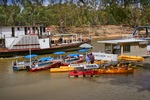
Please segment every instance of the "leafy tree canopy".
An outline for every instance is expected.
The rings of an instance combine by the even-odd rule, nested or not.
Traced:
[[[148,0],[0,0],[0,26],[11,26],[11,25],[15,26],[30,25],[34,25],[37,23],[42,23],[46,26],[53,25],[57,25],[61,27],[74,26],[82,26],[89,25],[89,24],[94,26],[98,25],[113,24],[115,25],[120,24],[133,25],[131,26],[140,25],[149,25],[150,21],[150,1]]]

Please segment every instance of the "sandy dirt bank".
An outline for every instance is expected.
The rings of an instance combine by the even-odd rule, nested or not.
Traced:
[[[51,33],[54,34],[76,34],[84,36],[82,37],[87,37],[92,36],[93,39],[98,38],[110,38],[125,37],[131,37],[132,33],[134,30],[135,29],[129,26],[117,25],[102,25],[100,26],[95,26],[91,27],[93,26],[76,27],[72,27],[62,28],[54,26],[51,26]]]

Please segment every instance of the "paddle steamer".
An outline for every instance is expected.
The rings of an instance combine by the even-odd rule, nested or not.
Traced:
[[[21,55],[21,56],[29,54],[29,49],[31,49],[32,53],[37,54],[45,54],[52,53],[58,51],[69,51],[78,50],[80,45],[86,43],[88,43],[92,40],[89,38],[85,39],[84,37],[84,40],[80,34],[80,36],[76,34],[58,34],[52,35],[50,32],[48,27],[38,26],[13,26],[11,27],[0,27],[0,57],[12,57],[16,56]],[[67,38],[67,39],[65,38],[66,36]]]

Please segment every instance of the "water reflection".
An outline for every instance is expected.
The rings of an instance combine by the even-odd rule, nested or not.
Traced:
[[[32,100],[40,100],[44,98],[44,100],[71,100],[69,99],[76,100],[88,100],[92,99],[97,100],[105,100],[109,99],[118,100],[127,100],[125,99],[132,100],[141,100],[144,96],[144,100],[149,100],[150,96],[150,70],[145,69],[141,68],[140,67],[135,69],[135,73],[133,74],[109,74],[100,75],[99,77],[91,78],[70,78],[68,77],[68,73],[52,73],[48,70],[36,72],[18,71],[13,71],[11,65],[11,61],[17,59],[11,58],[7,58],[9,59],[0,59],[0,99],[3,100],[7,100],[11,98],[15,100],[27,100],[25,99]],[[100,47],[98,43],[95,40],[93,43],[94,48],[93,51],[98,51]],[[20,58],[16,58],[19,60],[22,60],[21,56]],[[14,92],[12,93],[8,93],[10,90]],[[55,55],[53,55],[48,54],[52,57]],[[19,93],[20,97],[17,97]],[[44,56],[48,56],[46,55],[41,55]],[[26,93],[26,95],[23,94]]]

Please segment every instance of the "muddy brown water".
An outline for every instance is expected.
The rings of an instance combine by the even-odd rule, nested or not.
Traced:
[[[41,71],[37,72],[17,71],[13,71],[11,65],[11,61],[19,58],[8,58],[6,59],[0,59],[0,100],[150,100],[150,70],[145,69],[141,67],[136,68],[134,74],[122,74],[100,75],[99,77],[91,78],[68,78],[68,77],[67,73],[50,73],[49,70]],[[100,45],[97,42],[97,40],[93,40],[93,46],[96,47],[92,50],[96,51],[99,50]]]

